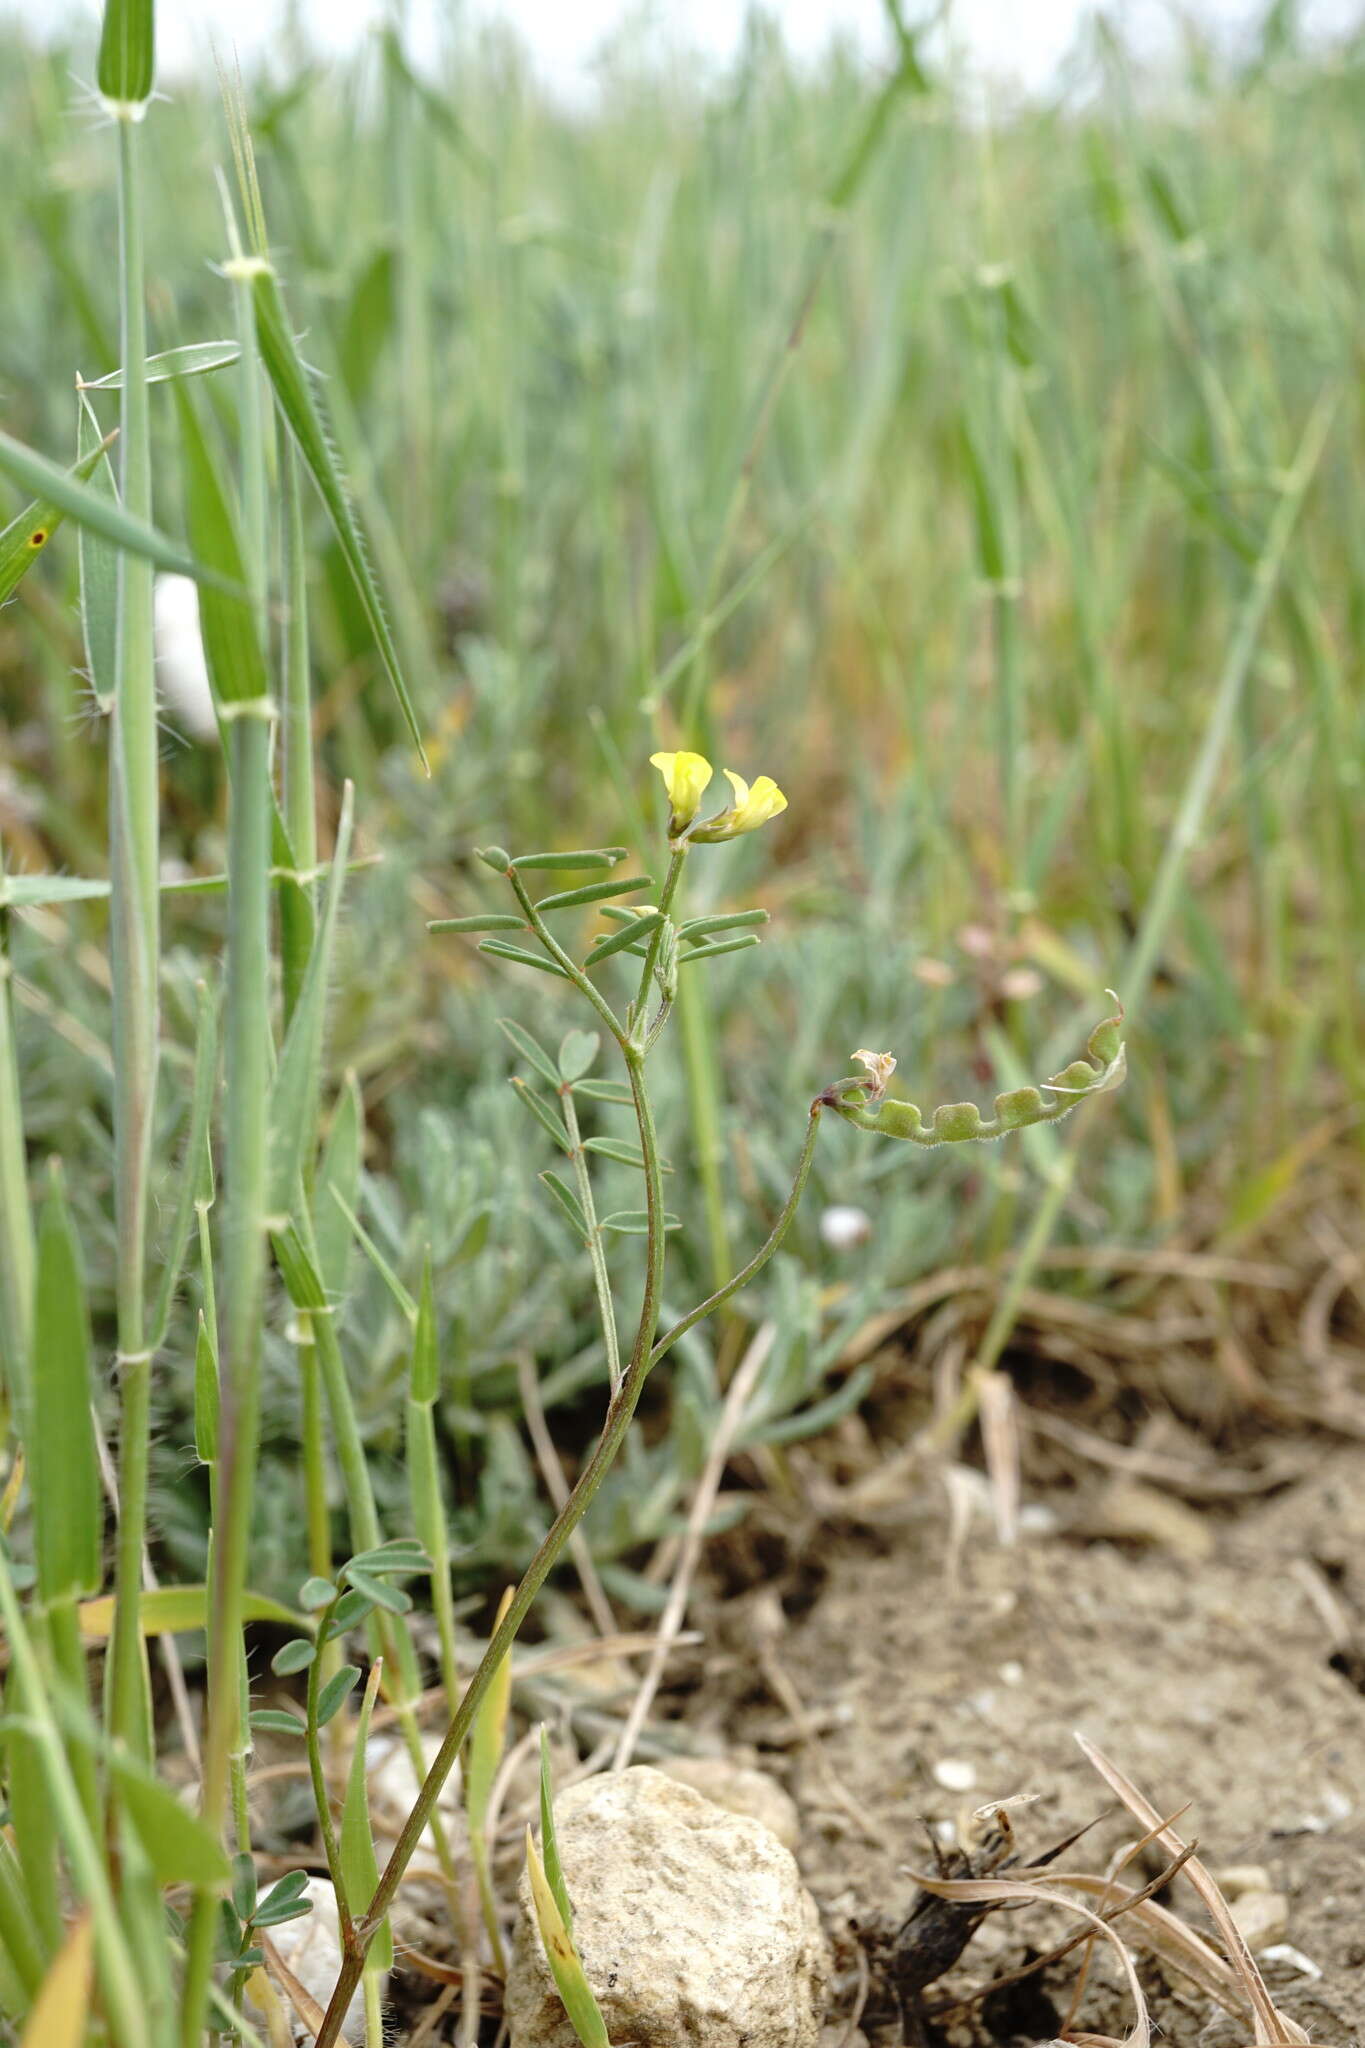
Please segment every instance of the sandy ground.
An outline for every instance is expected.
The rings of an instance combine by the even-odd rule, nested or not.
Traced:
[[[733,1750],[739,1745],[786,1783],[802,1812],[802,1868],[848,1963],[852,1928],[899,1920],[913,1891],[907,1870],[931,1867],[926,1822],[944,1835],[984,1801],[1034,1794],[1016,1816],[1020,1846],[1032,1854],[1114,1803],[1073,1741],[1081,1729],[1166,1813],[1190,1802],[1180,1829],[1214,1870],[1254,1865],[1288,1902],[1287,1926],[1268,1945],[1298,1952],[1263,1965],[1277,2001],[1317,2041],[1346,2044],[1365,2035],[1365,1665],[1351,1639],[1365,1640],[1365,1449],[1300,1440],[1295,1482],[1232,1513],[1164,1516],[1109,1492],[1105,1513],[1117,1527],[1147,1525],[1143,1540],[1078,1533],[1074,1500],[1023,1516],[1041,1529],[1003,1548],[978,1510],[956,1540],[943,1485],[922,1479],[877,1526],[823,1528],[776,1582],[715,1604],[705,1620],[710,1645],[685,1717]],[[1068,1931],[1062,1913],[1030,1908],[988,1922],[945,1985],[972,1990]],[[1243,2032],[1152,1960],[1143,1975],[1165,2038],[1223,2048]],[[976,2038],[1046,2038],[1066,2016],[1075,1958],[1048,1971],[1043,2001],[998,2001]],[[1101,1967],[1075,2024],[1122,2035],[1132,2020]],[[1102,1869],[1115,1844],[1138,1831],[1111,1814],[1067,1859],[1071,1868]],[[1183,1876],[1165,1901],[1205,1932],[1209,1922]]]

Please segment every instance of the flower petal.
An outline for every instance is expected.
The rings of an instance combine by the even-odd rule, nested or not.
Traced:
[[[713,772],[711,765],[704,757],[689,751],[656,752],[649,758],[663,778],[670,803],[672,830],[681,830],[695,817],[703,795],[712,778]]]

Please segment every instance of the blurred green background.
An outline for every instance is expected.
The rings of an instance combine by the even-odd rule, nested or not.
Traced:
[[[410,1288],[432,1246],[446,1379],[439,1417],[472,1581],[522,1562],[548,1517],[522,1428],[517,1369],[532,1359],[558,1436],[581,1442],[601,1410],[590,1273],[534,1181],[550,1147],[512,1099],[499,1015],[559,1035],[552,985],[423,928],[494,901],[470,848],[628,841],[656,860],[661,808],[649,751],[686,743],[789,794],[777,826],[691,863],[698,908],[770,907],[764,948],[721,963],[659,1074],[671,1206],[685,1218],[668,1285],[677,1311],[762,1237],[785,1190],[810,1099],[862,1044],[894,1049],[914,1100],[980,1098],[1073,1058],[1148,934],[1129,1084],[1087,1138],[1056,1218],[1059,1241],[1239,1245],[1303,1225],[1305,1190],[1358,1198],[1365,934],[1361,283],[1365,282],[1365,41],[1307,48],[1280,6],[1235,63],[1189,37],[1184,72],[1154,85],[1115,37],[1098,37],[1091,93],[986,118],[965,83],[924,66],[879,113],[876,70],[848,53],[803,69],[759,21],[727,72],[620,60],[591,108],[558,105],[508,37],[471,41],[441,74],[415,71],[390,32],[343,60],[280,52],[245,79],[270,234],[305,355],[321,377],[431,745],[429,782],[403,735],[346,573],[321,517],[312,574],[325,841],[349,774],[367,866],[350,884],[331,1011],[332,1084],[357,1075],[368,1124],[361,1221]],[[779,1325],[750,1442],[781,1446],[862,1396],[840,1360],[849,1330],[935,1266],[1003,1259],[1022,1241],[1071,1144],[1067,1125],[1014,1146],[931,1160],[828,1132],[798,1230],[745,1311]],[[0,42],[0,406],[7,431],[63,461],[75,447],[73,381],[117,366],[112,138],[81,105],[90,53],[9,28]],[[1,821],[9,871],[104,872],[105,737],[83,691],[73,542],[63,533],[0,617]],[[101,909],[4,914],[32,1160],[60,1151],[104,1311],[112,1253],[108,983]],[[217,170],[229,151],[213,79],[158,104],[147,128],[152,348],[230,333]],[[648,1602],[630,1564],[668,1525],[700,1464],[719,1383],[715,1336],[697,1333],[658,1388],[590,1526],[612,1590]],[[408,1328],[359,1250],[343,1334],[382,1496],[400,1504],[401,1396]],[[201,1575],[206,1506],[189,1425],[193,1324],[186,1314],[158,1382],[157,1537],[181,1571]],[[254,1582],[293,1590],[300,1568],[294,1393],[283,1311],[273,1315]],[[213,898],[168,898],[161,1172],[169,1196],[188,1083],[195,981],[222,941]],[[225,795],[218,745],[188,740],[167,706],[163,851],[190,874],[222,869]],[[158,523],[181,532],[174,409],[154,390]],[[1259,575],[1313,421],[1326,437],[1274,581]],[[866,1212],[864,1241],[839,1250],[820,1233],[833,1203]],[[1208,796],[1189,844],[1173,837],[1193,776]]]

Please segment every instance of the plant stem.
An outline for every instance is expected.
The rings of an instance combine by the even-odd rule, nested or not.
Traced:
[[[149,1753],[141,1626],[142,1561],[147,1511],[152,1359],[146,1347],[145,1270],[148,1183],[158,1052],[159,905],[159,803],[153,639],[153,572],[150,563],[125,551],[119,555],[114,701],[109,757],[109,809],[113,1015],[117,1331],[120,1375],[119,1520],[115,1574],[115,1614],[110,1653],[111,1729],[141,1756]],[[123,380],[120,446],[122,503],[126,513],[150,523],[152,500],[147,384],[139,120],[127,108],[119,112],[119,243]]]
[[[685,842],[673,848],[669,867],[659,901],[660,918],[648,940],[635,1009],[637,1025],[642,1025],[646,1017],[651,984],[661,948],[666,921],[670,914],[680,884],[688,849]],[[657,1033],[657,1024],[648,1032],[648,1042],[652,1042]],[[666,1004],[658,1021],[660,1025],[666,1010]]]
[[[224,1250],[225,1303],[218,1439],[218,1522],[215,1526],[208,1635],[208,1722],[204,1747],[201,1810],[211,1828],[222,1829],[240,1731],[242,1611],[250,1538],[258,1434],[265,1277],[269,1074],[268,1002],[269,960],[270,739],[274,708],[267,700],[241,704],[230,728],[233,762],[230,823],[226,1030],[226,1220]],[[218,1896],[207,1887],[197,1893],[190,1931],[181,2015],[183,2048],[198,2048],[212,1960]]]
[[[813,1159],[822,1106],[818,1101],[812,1104],[805,1138],[790,1192],[768,1238],[760,1249],[740,1271],[671,1327],[654,1345],[650,1363],[655,1365],[687,1331],[713,1313],[757,1276],[782,1243],[803,1197]]]
[[[320,1742],[318,1707],[323,1660],[322,1653],[334,1615],[342,1595],[339,1590],[319,1618],[317,1628],[317,1650],[308,1672],[306,1708],[306,1741],[309,1769],[325,1858],[336,1898],[342,1942],[346,1946],[353,1937],[353,1919],[345,1885]]]
[[[28,1192],[24,1131],[10,988],[9,914],[0,919],[0,1382],[9,1405],[4,1424],[24,1424],[30,1376],[29,1364],[35,1260],[34,1232]],[[0,881],[4,874],[3,856],[0,852]]]
[[[41,1667],[26,1629],[6,1558],[0,1550],[0,1610],[11,1668],[28,1735],[37,1751],[59,1833],[63,1839],[75,1893],[90,1908],[101,1997],[113,2038],[120,2048],[141,2048],[147,2039],[146,2008],[119,1919],[101,1847],[91,1835],[58,1725],[44,1691]]]
[[[592,1005],[613,1038],[625,1053],[628,1049],[627,1037],[621,1025],[605,999],[558,942],[540,916],[518,872],[513,868],[508,871],[507,878],[529,923],[548,954]]]
[[[588,1227],[588,1248],[592,1264],[612,1397],[618,1392],[621,1378],[619,1335],[601,1228],[598,1223],[587,1160],[583,1147],[571,1085],[560,1088],[562,1111],[571,1146],[571,1156],[580,1206]]]
[[[1203,831],[1217,775],[1234,726],[1236,710],[1272,598],[1278,586],[1288,545],[1324,446],[1334,406],[1331,393],[1314,408],[1274,513],[1226,656],[1198,754],[1186,782],[1158,872],[1120,981],[1129,1024],[1139,1016],[1179,897],[1189,858]],[[981,1377],[994,1370],[1013,1329],[1021,1298],[1051,1241],[1069,1193],[1095,1105],[1083,1101],[1075,1114],[1069,1144],[1055,1163],[1019,1254],[1012,1263],[1009,1281],[995,1307],[957,1404],[934,1432],[937,1444],[950,1442],[976,1417]]]
[[[344,1954],[340,1975],[317,2040],[317,2048],[334,2048],[351,1998],[363,1970],[365,1952],[390,1905],[492,1677],[511,1646],[544,1581],[590,1505],[622,1446],[650,1369],[682,1334],[756,1275],[779,1246],[797,1209],[809,1172],[822,1104],[814,1103],[792,1190],[765,1245],[736,1277],[655,1342],[663,1257],[662,1190],[652,1112],[643,1086],[642,1057],[628,1055],[646,1165],[647,1197],[653,1222],[647,1258],[647,1276],[639,1326],[619,1395],[610,1404],[603,1432],[570,1495],[535,1554],[466,1689],[380,1879],[366,1916],[355,1928],[355,1945]]]

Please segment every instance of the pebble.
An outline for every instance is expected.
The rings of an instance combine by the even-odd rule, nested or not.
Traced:
[[[1231,1905],[1230,1909],[1233,1920],[1253,1953],[1259,1953],[1269,1945],[1281,1940],[1288,1931],[1289,1917],[1289,1903],[1286,1895],[1278,1892],[1249,1890],[1242,1893]]]
[[[932,1774],[938,1784],[948,1790],[963,1793],[973,1788],[977,1781],[976,1768],[966,1759],[946,1758],[934,1764]]]

